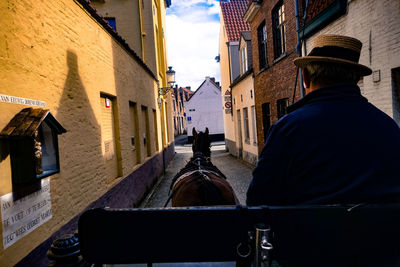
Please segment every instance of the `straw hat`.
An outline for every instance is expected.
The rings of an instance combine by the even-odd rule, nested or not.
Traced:
[[[313,48],[307,56],[303,57],[299,57],[294,59],[294,64],[301,68],[312,62],[328,62],[344,64],[354,67],[359,70],[361,76],[365,76],[369,75],[373,72],[369,67],[362,65],[358,63],[360,55],[362,44],[359,40],[354,38],[345,36],[337,35],[320,35],[316,37],[314,43]]]

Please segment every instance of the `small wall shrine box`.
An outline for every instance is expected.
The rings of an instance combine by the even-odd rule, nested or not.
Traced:
[[[48,176],[59,172],[58,135],[67,132],[62,126],[54,117],[49,110],[38,108],[25,108],[18,113],[14,117],[0,133],[0,137],[9,141],[10,147],[11,168],[13,184],[18,185],[29,184]]]

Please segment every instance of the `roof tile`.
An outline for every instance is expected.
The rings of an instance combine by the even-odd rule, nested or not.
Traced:
[[[249,31],[250,29],[249,24],[244,21],[243,17],[247,9],[248,4],[248,0],[232,0],[225,2],[220,2],[221,9],[229,41],[238,41],[240,38],[240,31]]]

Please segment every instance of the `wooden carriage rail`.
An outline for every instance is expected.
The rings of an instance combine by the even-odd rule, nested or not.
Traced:
[[[269,258],[284,266],[400,266],[400,204],[387,204],[382,205],[333,206],[257,207],[238,206],[234,207],[206,207],[151,209],[95,209],[86,211],[79,219],[79,236],[81,252],[85,260],[91,263],[105,264],[179,262],[218,262],[222,261],[251,262],[254,257],[254,228],[261,223],[269,226],[271,230],[269,240],[273,247],[269,254]],[[251,252],[245,261],[238,254],[238,246],[240,254],[245,255],[249,245]]]

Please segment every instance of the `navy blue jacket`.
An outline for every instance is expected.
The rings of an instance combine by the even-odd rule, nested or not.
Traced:
[[[253,177],[247,192],[247,205],[274,205],[362,203],[367,202],[397,201],[400,196],[400,130],[398,126],[391,118],[371,104],[361,94],[358,85],[338,84],[313,91],[296,103],[288,107],[288,114],[282,118],[271,127],[264,147],[260,155],[258,163],[253,172]]]

